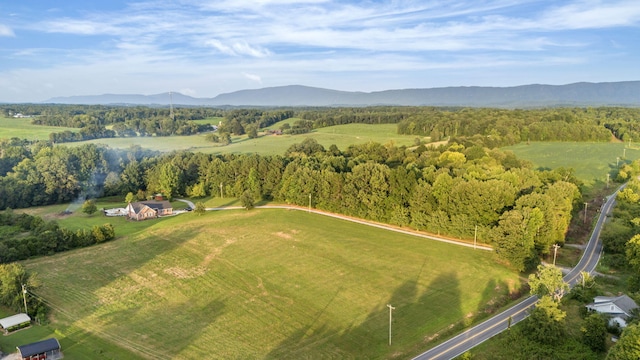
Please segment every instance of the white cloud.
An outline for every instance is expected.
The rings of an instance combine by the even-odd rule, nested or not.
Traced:
[[[384,2],[367,0],[344,1],[332,0],[183,0],[178,1],[148,0],[128,4],[124,9],[96,12],[79,9],[77,17],[62,11],[48,13],[42,20],[19,24],[17,19],[9,19],[11,27],[0,25],[0,36],[12,36],[24,29],[36,34],[38,40],[32,43],[21,40],[22,45],[0,49],[0,61],[5,69],[20,69],[20,78],[0,69],[0,77],[6,76],[26,86],[22,94],[46,81],[55,85],[55,90],[70,95],[82,93],[129,92],[151,93],[182,88],[204,96],[211,96],[249,84],[302,83],[325,85],[334,81],[347,85],[351,76],[360,79],[349,86],[372,87],[379,77],[403,79],[411,84],[425,74],[451,74],[451,78],[479,69],[488,74],[508,68],[524,73],[541,64],[560,67],[570,64],[604,63],[614,55],[593,45],[599,40],[611,48],[610,38],[619,48],[619,54],[637,52],[631,30],[621,36],[609,36],[604,41],[586,29],[638,29],[640,21],[640,3],[636,0],[568,0],[559,5],[555,2],[534,0],[455,0],[443,1],[397,0]],[[640,70],[626,68],[627,76],[640,78]],[[50,45],[41,47],[51,33],[57,33]],[[8,92],[0,88],[0,100],[6,100]]]
[[[215,39],[210,39],[204,43],[209,46],[214,48],[220,52],[227,55],[236,56],[240,56],[245,55],[253,57],[265,57],[271,55],[271,52],[267,49],[262,48],[257,46],[253,46],[249,45],[246,41],[235,41],[229,45],[225,44],[219,40]]]
[[[9,27],[5,25],[0,24],[0,36],[8,37],[12,37],[15,36],[15,35],[12,29]]]
[[[242,71],[242,75],[246,78],[252,81],[262,84],[262,80],[260,76],[259,75],[243,72]]]

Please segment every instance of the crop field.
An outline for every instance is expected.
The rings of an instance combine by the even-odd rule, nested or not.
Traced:
[[[11,138],[16,137],[21,139],[36,140],[49,140],[49,134],[53,132],[62,132],[68,130],[76,133],[79,129],[73,128],[48,126],[31,125],[31,119],[27,118],[8,118],[0,117],[0,138]]]
[[[529,144],[523,143],[503,148],[513,151],[517,157],[531,161],[537,167],[553,169],[560,167],[573,168],[577,177],[588,186],[593,184],[606,182],[608,172],[612,180],[617,173],[616,162],[620,165],[640,158],[640,148],[638,144],[632,144],[630,148],[627,143],[593,143],[561,142],[533,142]]]
[[[37,273],[43,285],[38,294],[54,307],[52,327],[77,329],[76,333],[68,333],[68,341],[90,334],[143,358],[163,357],[186,359],[221,358],[405,358],[428,346],[427,339],[448,329],[452,323],[467,323],[494,298],[519,289],[521,284],[518,274],[498,264],[492,253],[436,242],[300,211],[267,209],[208,212],[202,216],[189,213],[169,218],[139,223],[140,228],[130,227],[128,234],[109,243],[27,261],[24,265]],[[393,346],[388,345],[389,310],[387,304],[393,305]]]

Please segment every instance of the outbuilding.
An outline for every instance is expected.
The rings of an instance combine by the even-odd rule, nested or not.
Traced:
[[[21,359],[26,360],[54,360],[63,358],[63,355],[61,351],[60,345],[57,339],[53,338],[50,338],[42,341],[16,347],[21,358]]]
[[[15,315],[8,317],[0,319],[0,328],[7,334],[12,331],[13,331],[30,326],[31,322],[30,317],[24,313],[20,313]]]

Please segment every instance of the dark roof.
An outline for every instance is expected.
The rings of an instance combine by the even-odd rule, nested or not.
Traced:
[[[147,206],[155,210],[166,209],[172,208],[172,207],[169,201],[144,201],[139,203]]]
[[[37,342],[25,345],[19,346],[17,348],[20,353],[22,357],[26,357],[43,353],[54,350],[60,350],[60,345],[57,339],[53,338],[48,339]]]

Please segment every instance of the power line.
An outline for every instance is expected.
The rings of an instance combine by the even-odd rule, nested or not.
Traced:
[[[153,349],[132,341],[127,338],[95,329],[90,329],[85,327],[77,326],[88,333],[92,333],[108,340],[116,344],[120,343],[125,344],[127,348],[151,358],[162,358],[166,357],[166,353],[160,353]],[[36,294],[28,290],[29,294],[42,302],[50,308],[62,314],[74,322],[80,322],[82,319]]]

